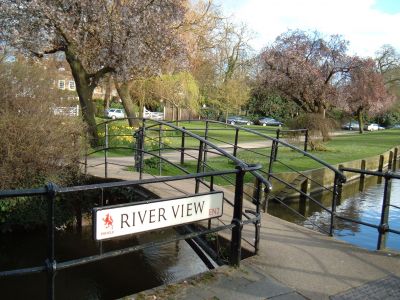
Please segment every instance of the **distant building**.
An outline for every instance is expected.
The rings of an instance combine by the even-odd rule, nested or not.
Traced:
[[[71,96],[68,96],[68,98],[72,97],[76,97],[78,100],[78,96],[76,92],[76,86],[75,82],[71,73],[68,67],[61,66],[57,68],[55,84],[56,85],[58,89],[67,91],[74,92]],[[93,99],[104,99],[106,95],[106,90],[105,86],[99,85],[94,90],[93,95]],[[118,97],[118,95],[117,91],[113,85],[111,88],[111,97]]]

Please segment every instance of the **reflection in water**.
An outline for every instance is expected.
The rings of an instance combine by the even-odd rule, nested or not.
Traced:
[[[344,186],[342,201],[337,207],[337,213],[342,216],[369,223],[379,225],[380,221],[383,197],[384,184],[376,184],[376,178],[370,177],[368,180],[369,187],[363,192],[358,191],[358,182]],[[300,212],[307,217],[309,221],[305,221],[301,218],[290,212],[279,204],[271,202],[268,208],[268,212],[283,219],[302,225],[308,225],[310,220],[328,232],[330,223],[330,214],[324,211],[317,205],[311,202],[306,205],[306,207],[301,207],[300,203],[296,200],[291,202],[290,206]],[[378,233],[377,229],[351,222],[337,220],[334,235],[338,238],[345,241],[371,250],[375,250],[377,245]],[[389,225],[391,229],[400,230],[400,210],[391,206],[389,217]],[[392,179],[391,204],[400,206],[400,180]],[[400,236],[392,233],[387,233],[386,246],[387,248],[400,251]],[[331,202],[331,195],[324,197],[316,197],[325,207],[330,208]]]
[[[338,214],[376,225],[380,224],[384,187],[384,183],[369,188],[365,191],[347,199],[337,209]],[[337,223],[337,229],[334,234],[343,240],[371,250],[375,250],[378,239],[378,233],[377,229],[366,226],[342,221]],[[389,226],[393,229],[400,230],[400,210],[391,206],[389,216]],[[392,184],[391,199],[391,204],[400,206],[400,180],[393,180]],[[392,233],[387,233],[386,247],[390,249],[400,250],[400,236]]]
[[[180,280],[208,269],[185,242],[181,241],[147,249],[129,254],[57,272],[56,281],[56,299],[114,299],[167,283]],[[107,251],[127,247],[141,243],[168,238],[176,234],[174,230],[164,230],[140,235],[136,237],[127,237],[100,243],[93,241],[90,227],[84,227],[83,233],[69,232],[57,232],[56,241],[56,258],[58,262],[76,258],[97,254],[102,250]],[[41,265],[46,257],[46,232],[34,232],[36,233],[6,235],[0,236],[0,270],[4,270]],[[0,299],[46,299],[46,278],[45,274],[38,275],[0,279]]]

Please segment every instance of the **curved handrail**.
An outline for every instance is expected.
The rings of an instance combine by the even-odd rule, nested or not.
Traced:
[[[346,177],[340,170],[335,168],[331,165],[322,160],[315,156],[297,147],[286,142],[267,135],[262,133],[255,130],[240,126],[228,124],[223,122],[211,120],[201,120],[208,122],[216,124],[224,125],[243,130],[268,139],[279,143],[300,153],[314,160],[322,165],[326,167],[338,175],[341,180],[342,183],[346,182]],[[191,120],[191,122],[197,122],[197,120]],[[184,121],[179,121],[182,122],[186,122]]]
[[[196,134],[195,134],[188,130],[184,129],[169,122],[159,120],[155,120],[143,118],[123,118],[117,120],[138,120],[143,122],[147,120],[156,123],[145,128],[156,127],[154,126],[163,125],[168,126],[187,135],[196,139],[209,146],[219,152],[224,156],[225,156],[237,164],[237,166],[245,170],[246,170],[251,166],[239,159],[210,141]],[[272,184],[259,173],[253,170],[248,171],[253,175],[265,185],[267,190],[270,191],[272,190]],[[110,123],[116,121],[116,120],[107,120],[107,121],[97,124],[97,126]],[[179,121],[182,122],[184,121]]]
[[[281,144],[306,156],[315,161],[334,172],[339,178],[342,183],[346,183],[347,179],[343,172],[315,156],[303,150],[280,139],[275,138],[262,133],[255,130],[244,127],[218,121],[212,120],[181,120],[178,122],[205,122],[222,125],[252,133],[259,136]],[[143,118],[124,118],[119,120],[137,120],[142,121],[147,120],[156,123],[151,125],[145,128],[154,127],[160,125],[167,125],[192,137],[199,140],[215,149],[222,150],[220,153],[224,154],[229,158],[236,162],[238,161],[239,165],[247,164],[239,159],[220,148],[216,145],[201,137],[187,130],[173,124],[173,121],[165,121],[155,120]],[[272,186],[262,175],[258,174],[260,176],[254,175],[264,183],[264,181],[268,182],[267,186],[271,191]],[[115,121],[116,120],[107,120],[96,125],[98,126]]]
[[[241,168],[246,169],[250,167],[251,166],[229,153],[208,140],[202,137],[187,130],[172,124],[168,122],[152,120],[153,121],[157,122],[160,124],[164,125],[169,126],[172,128],[190,136],[206,144],[222,154],[233,161]],[[271,183],[260,174],[256,171],[249,170],[251,171],[248,171],[252,174],[264,184],[268,190],[272,190],[272,186]]]

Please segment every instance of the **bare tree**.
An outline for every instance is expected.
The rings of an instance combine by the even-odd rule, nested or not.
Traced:
[[[376,69],[374,60],[370,59],[371,58],[364,59],[356,57],[354,60],[354,65],[350,70],[348,79],[341,88],[341,94],[339,104],[344,110],[354,115],[358,118],[360,133],[363,133],[364,117],[365,114],[371,115],[375,115],[381,112],[388,110],[394,102],[395,98],[386,89],[383,76]]]
[[[386,87],[394,94],[396,95],[398,100],[400,99],[400,54],[390,45],[385,45],[377,52],[376,61],[377,67],[379,71],[383,76]]]
[[[261,67],[260,80],[264,86],[285,98],[294,102],[304,111],[308,113],[319,113],[324,115],[326,110],[335,100],[337,96],[337,86],[343,78],[345,73],[348,72],[351,62],[346,54],[346,51],[348,42],[336,35],[331,36],[326,40],[317,32],[309,33],[299,30],[294,31],[289,31],[278,36],[274,43],[270,46],[264,49],[260,55],[260,61]]]
[[[113,71],[119,79],[128,80],[133,74],[144,73],[153,73],[159,70],[158,62],[172,55],[180,46],[179,40],[172,30],[178,26],[183,18],[186,8],[186,0],[134,0],[130,1],[108,0],[91,1],[87,0],[36,0],[32,1],[24,0],[0,0],[0,38],[8,41],[13,45],[40,56],[61,51],[64,52],[75,80],[84,119],[88,123],[90,132],[97,142],[97,134],[93,108],[91,102],[94,89],[104,75]]]

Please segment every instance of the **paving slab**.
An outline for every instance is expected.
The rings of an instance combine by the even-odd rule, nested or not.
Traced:
[[[390,287],[390,283],[400,277],[400,257],[397,253],[370,251],[359,248],[303,227],[285,221],[264,213],[262,217],[259,254],[241,261],[241,267],[237,269],[226,267],[219,268],[211,273],[213,280],[195,280],[190,283],[184,282],[167,286],[160,290],[152,290],[126,299],[277,299],[337,299],[335,297],[345,297],[346,293],[352,297],[342,299],[365,299],[365,294],[370,300],[376,292],[381,299],[400,299],[390,297],[397,297],[397,292]],[[188,180],[177,183],[159,184],[149,185],[150,190],[163,197],[174,196],[178,194],[184,195],[194,190],[194,180]],[[139,178],[137,173],[129,172],[116,165],[109,165],[109,177],[118,178],[124,180],[134,180]],[[254,226],[244,226],[242,236],[250,241],[254,238]],[[104,166],[92,168],[91,173],[98,176],[104,176]],[[224,208],[224,222],[230,222],[232,210]],[[379,293],[375,291],[376,283],[385,283]],[[223,188],[227,194],[233,192]],[[156,298],[138,298],[143,296]],[[168,298],[161,298],[166,294]]]
[[[400,299],[400,277],[394,276],[388,276],[388,277],[378,280],[367,283],[359,287],[351,289],[345,292],[331,297],[332,300],[362,300],[366,299],[375,300],[382,300],[380,299],[391,300]]]

